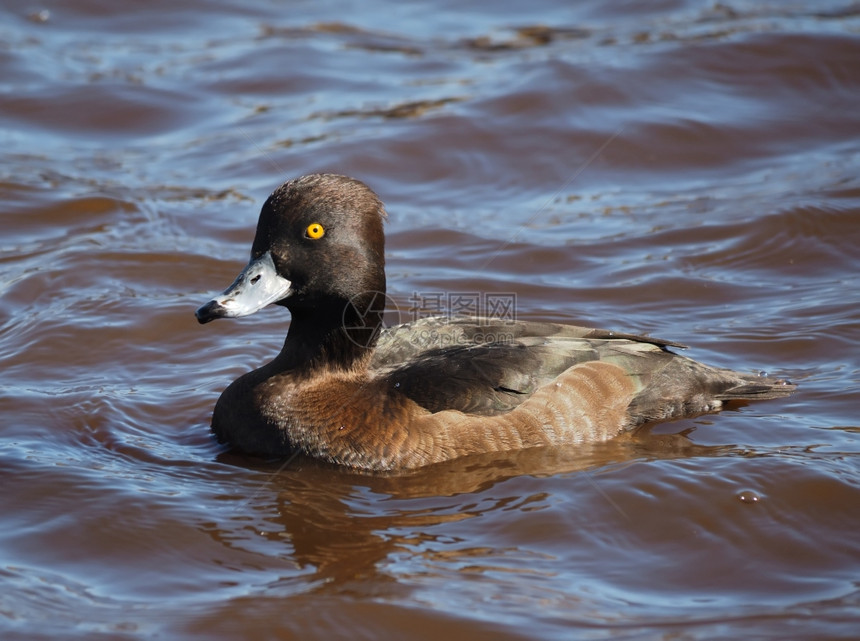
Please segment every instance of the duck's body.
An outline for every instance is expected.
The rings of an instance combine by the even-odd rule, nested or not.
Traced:
[[[381,322],[385,288],[382,225],[384,210],[376,195],[359,181],[340,176],[314,175],[291,181],[274,192],[263,207],[249,265],[229,290],[197,311],[199,321],[250,313],[274,301],[290,308],[293,318],[283,350],[272,362],[239,378],[226,389],[216,405],[211,426],[218,438],[247,453],[281,457],[298,451],[331,462],[369,470],[409,469],[470,454],[605,440],[642,423],[714,411],[725,401],[777,398],[795,388],[784,381],[713,368],[668,351],[676,343],[561,324],[465,318],[430,318],[383,330]]]

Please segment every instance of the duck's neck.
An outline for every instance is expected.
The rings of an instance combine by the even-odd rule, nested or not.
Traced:
[[[292,321],[283,349],[273,364],[281,371],[301,375],[324,371],[353,371],[366,367],[369,362],[382,325],[382,309],[377,310],[371,305],[352,304],[348,301],[327,301],[313,306],[290,307]],[[358,311],[363,308],[363,314]]]

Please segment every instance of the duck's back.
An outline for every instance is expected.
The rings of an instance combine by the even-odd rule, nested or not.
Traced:
[[[390,385],[429,411],[457,410],[477,416],[494,416],[511,411],[533,395],[536,390],[554,381],[561,373],[578,364],[594,361],[603,361],[621,367],[633,383],[636,393],[629,407],[629,425],[718,410],[726,400],[749,400],[773,398],[788,395],[795,387],[784,381],[707,366],[669,351],[669,347],[684,348],[680,344],[647,337],[576,326],[541,322],[508,322],[456,317],[452,318],[428,318],[387,329],[382,333],[370,368],[389,380]]]

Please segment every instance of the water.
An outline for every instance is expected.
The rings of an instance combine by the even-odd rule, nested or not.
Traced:
[[[850,2],[699,2],[371,3],[176,0],[128,4],[79,1],[5,4],[0,11],[0,216],[0,476],[0,634],[7,639],[275,638],[470,639],[850,639],[860,631],[860,424],[857,419],[860,360],[860,6]],[[285,466],[226,453],[207,433],[212,406],[226,384],[279,349],[289,317],[279,308],[245,320],[198,326],[192,312],[245,264],[259,206],[283,179],[322,169],[353,175],[370,184],[388,205],[388,291],[406,321],[416,301],[461,293],[514,294],[519,318],[558,320],[659,336],[691,345],[690,356],[713,364],[789,377],[801,387],[792,397],[660,426],[604,445],[461,460],[401,478],[365,477],[299,460]]]

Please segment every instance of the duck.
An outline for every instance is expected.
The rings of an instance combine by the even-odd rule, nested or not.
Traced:
[[[271,361],[229,383],[215,404],[210,427],[217,440],[242,453],[272,459],[302,455],[365,472],[402,472],[466,456],[542,447],[557,447],[605,441],[646,424],[716,412],[727,402],[773,399],[789,395],[796,387],[788,380],[709,366],[677,353],[685,345],[651,337],[573,325],[498,317],[450,316],[422,318],[399,325],[385,326],[386,289],[384,224],[388,213],[378,195],[358,179],[336,174],[311,174],[287,181],[272,192],[262,206],[247,265],[228,288],[195,310],[198,323],[250,315],[272,304],[288,308],[291,318],[283,348]]]

